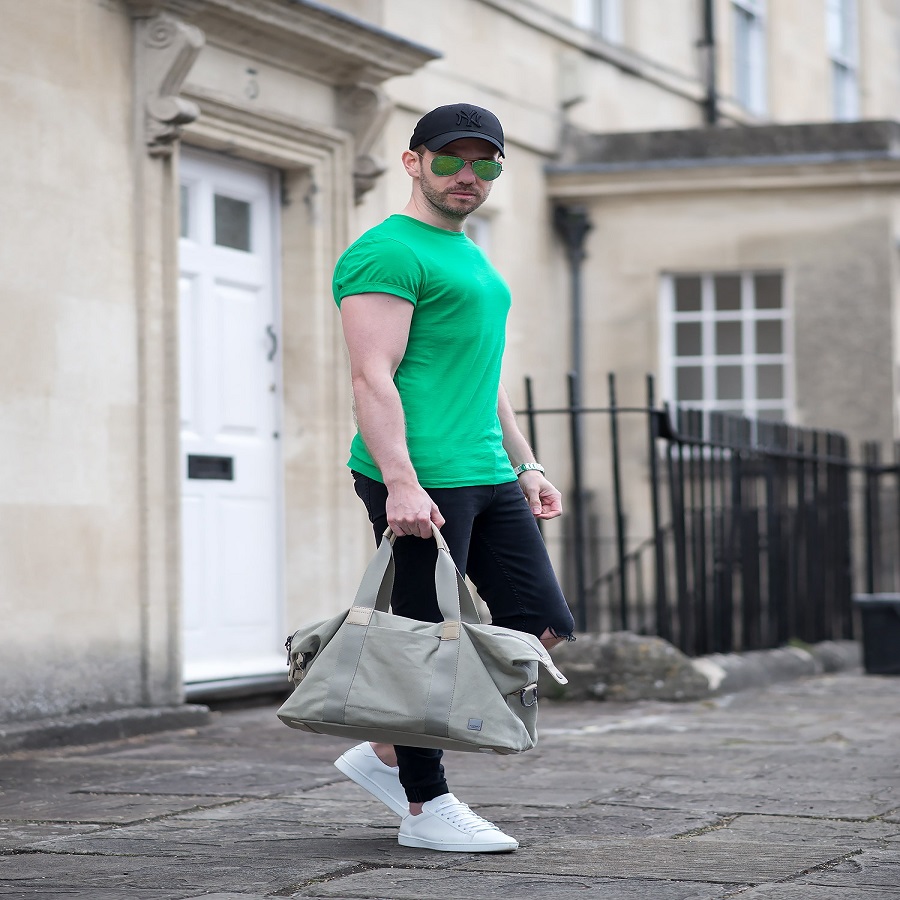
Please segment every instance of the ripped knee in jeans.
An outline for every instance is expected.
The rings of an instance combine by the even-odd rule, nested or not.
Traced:
[[[539,640],[548,651],[564,641],[574,641],[576,638],[572,632],[564,633],[560,633],[550,625],[541,633]]]
[[[548,626],[547,629],[553,637],[559,640],[564,640],[567,642],[571,642],[576,640],[576,636],[571,631],[561,634],[551,626]]]

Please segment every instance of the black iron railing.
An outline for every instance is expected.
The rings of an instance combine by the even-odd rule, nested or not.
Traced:
[[[779,646],[793,640],[810,642],[854,636],[853,591],[896,591],[900,580],[900,446],[891,465],[881,464],[875,444],[865,444],[862,463],[852,461],[849,442],[843,434],[726,414],[656,406],[653,378],[647,377],[644,407],[618,407],[615,377],[609,375],[607,406],[583,406],[574,376],[569,377],[567,407],[538,408],[530,379],[526,379],[526,408],[522,411],[536,452],[542,417],[566,417],[571,485],[568,491],[564,548],[567,590],[579,630],[629,630],[662,636],[690,655]],[[608,454],[608,469],[599,485],[597,460]],[[645,462],[636,478],[634,460],[637,447]],[[608,418],[606,434],[596,427],[601,416]],[[623,475],[623,454],[627,454],[630,476]],[[591,444],[604,440],[602,452]],[[855,571],[853,558],[863,561]]]

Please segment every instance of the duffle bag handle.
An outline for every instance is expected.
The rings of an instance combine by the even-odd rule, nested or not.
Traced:
[[[480,624],[481,620],[464,578],[453,561],[447,544],[436,525],[432,522],[433,537],[437,544],[438,550],[435,572],[435,587],[439,609],[445,622],[465,622],[471,624]],[[393,543],[398,538],[388,526],[376,553],[365,570],[353,606],[375,609],[384,612],[388,612],[394,577]]]

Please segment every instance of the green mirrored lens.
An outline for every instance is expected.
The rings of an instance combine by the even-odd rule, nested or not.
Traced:
[[[431,162],[431,170],[436,175],[444,177],[456,174],[464,167],[466,160],[459,157],[446,155],[434,156]],[[493,160],[473,160],[472,167],[474,174],[479,178],[485,180],[494,180],[502,173],[502,164]]]
[[[501,163],[490,160],[477,160],[472,162],[472,169],[476,176],[484,180],[494,180],[502,173],[502,167]]]
[[[447,176],[459,173],[465,164],[464,160],[458,157],[452,156],[435,156],[431,163],[431,169],[434,174],[441,176]]]

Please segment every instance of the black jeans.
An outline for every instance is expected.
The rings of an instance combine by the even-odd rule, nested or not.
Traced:
[[[517,482],[496,485],[426,489],[446,520],[441,530],[456,566],[469,577],[490,610],[492,624],[527,632],[540,637],[548,627],[555,636],[573,640],[574,621],[553,570],[536,521]],[[431,622],[442,621],[433,587],[437,550],[435,541],[408,536],[398,538],[394,546],[395,572],[391,609],[399,615]],[[410,802],[424,802],[448,792],[439,750],[397,746],[400,780]],[[385,484],[353,471],[356,491],[365,504],[378,544],[387,526]]]

